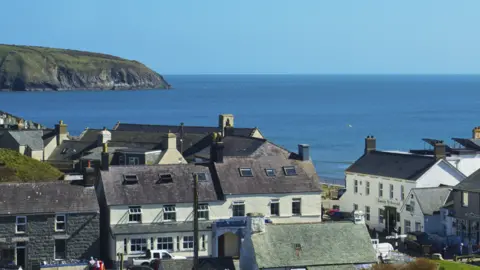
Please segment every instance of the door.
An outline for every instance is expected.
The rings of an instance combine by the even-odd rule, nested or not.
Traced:
[[[225,239],[224,234],[222,235],[218,238],[218,257],[224,257],[225,255]]]
[[[22,267],[22,269],[26,269],[26,243],[24,242],[17,242],[16,245],[16,263],[17,265]]]

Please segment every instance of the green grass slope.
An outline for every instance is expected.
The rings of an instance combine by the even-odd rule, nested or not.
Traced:
[[[41,162],[23,155],[15,151],[7,149],[0,149],[0,182],[42,182],[58,180],[62,177],[63,173],[49,164]]]
[[[82,51],[31,46],[5,45],[0,45],[0,89],[5,90],[60,90],[83,89],[164,89],[170,87],[163,77],[139,62],[125,59],[111,55]]]

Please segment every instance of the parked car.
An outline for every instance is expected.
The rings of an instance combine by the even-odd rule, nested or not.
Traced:
[[[176,260],[181,259],[186,259],[186,257],[180,256],[176,256],[172,254],[166,250],[147,250],[145,256],[143,256],[135,258],[130,258],[130,265],[135,266],[149,266],[152,260],[157,259],[167,260],[170,259]]]
[[[425,245],[430,247],[430,253],[438,253],[442,252],[442,245],[441,241],[434,236],[424,232],[408,232],[404,242],[405,249],[415,251],[423,254]]]
[[[127,270],[152,270],[154,269],[150,266],[144,265],[138,265],[140,266],[136,265],[138,266],[133,266],[127,267]]]

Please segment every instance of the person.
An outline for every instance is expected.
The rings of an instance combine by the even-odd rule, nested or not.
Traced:
[[[95,265],[95,261],[93,257],[91,257],[89,263],[89,265],[92,269]]]
[[[458,251],[460,251],[460,255],[463,255],[463,247],[464,245],[462,241],[460,244],[460,248],[459,246],[460,250]]]

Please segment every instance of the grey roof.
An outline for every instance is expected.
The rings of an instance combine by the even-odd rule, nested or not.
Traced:
[[[204,134],[204,135],[215,132],[222,132],[221,128],[218,127],[198,126],[164,125],[136,124],[120,123],[116,125],[115,130],[122,131],[147,132],[156,132],[163,133],[172,132],[178,134],[186,133],[197,134]],[[232,128],[232,134],[240,136],[251,136],[256,128],[237,128]]]
[[[110,225],[111,230],[113,234],[138,234],[168,232],[193,232],[193,222],[175,222],[173,223],[161,223],[139,224],[131,224],[133,223],[126,224],[122,224]],[[199,231],[206,231],[211,230],[212,221],[207,222],[199,221]]]
[[[60,212],[67,213],[79,213],[98,212],[99,208],[94,188],[92,187],[85,187],[76,182],[56,181],[55,182],[35,183],[22,183],[0,184],[0,215],[48,213],[56,213]]]
[[[455,186],[454,187],[455,190],[459,190],[475,192],[480,192],[480,169],[470,175],[462,181]]]
[[[328,266],[373,263],[377,262],[376,254],[371,243],[371,238],[365,225],[348,222],[331,222],[327,223],[314,223],[265,225],[265,232],[253,234],[252,239],[257,264],[259,268],[301,267],[312,266]],[[295,248],[295,244],[301,244],[301,250],[298,257]]]
[[[198,270],[238,270],[241,268],[236,268],[234,260],[230,257],[217,257],[215,258],[199,258],[199,265]],[[163,260],[162,263],[164,270],[187,270],[192,269],[193,265],[193,259],[185,259],[181,260]]]
[[[440,210],[444,205],[448,198],[450,193],[451,193],[452,187],[434,187],[432,188],[413,188],[411,192],[414,194],[421,210],[424,215],[432,215]]]
[[[199,201],[213,201],[217,200],[217,196],[210,172],[207,166],[191,164],[176,164],[172,165],[118,166],[110,166],[109,171],[101,171],[101,180],[103,184],[106,198],[108,205],[162,204],[169,203],[193,202],[193,187],[192,185],[193,173],[205,172],[207,176],[207,181],[202,181],[198,183],[198,187]],[[124,185],[123,182],[124,175],[135,174],[138,178],[138,184]],[[173,183],[159,184],[155,184],[159,179],[160,174],[171,174],[173,179]]]
[[[480,141],[479,139],[475,139],[467,138],[468,139],[462,138],[452,138],[454,141],[462,145],[466,148],[472,150],[479,151],[480,149]]]
[[[43,139],[42,140],[43,135],[43,131],[41,130],[12,130],[7,132],[16,140],[19,145],[29,146],[32,150],[43,150],[44,146]]]
[[[266,139],[262,139],[250,137],[236,136],[227,136],[222,139],[224,146],[224,156],[249,156],[259,149],[259,148],[268,141]],[[195,146],[185,151],[184,154],[186,156],[195,155],[193,156],[206,159],[210,159],[210,147],[212,143],[212,140],[208,140],[202,145]]]
[[[89,142],[78,141],[70,140],[64,140],[60,145],[55,148],[47,160],[52,161],[69,161],[78,159],[81,157],[83,152],[93,148],[97,145],[95,143]]]
[[[372,151],[372,152],[365,154],[356,161],[348,168],[345,170],[348,172],[373,175],[410,180],[416,180],[428,170],[432,166],[436,163],[435,157],[419,155],[399,153],[376,151]]]
[[[223,194],[264,194],[281,193],[304,192],[320,192],[321,188],[318,177],[315,172],[312,162],[292,160],[280,155],[274,156],[263,156],[254,158],[232,157],[225,157],[223,163],[215,163],[214,166]],[[295,166],[298,175],[288,176],[284,175],[283,166]],[[253,173],[253,177],[242,177],[239,172],[239,168],[251,168]],[[267,176],[265,169],[274,169],[276,173],[274,177]]]

